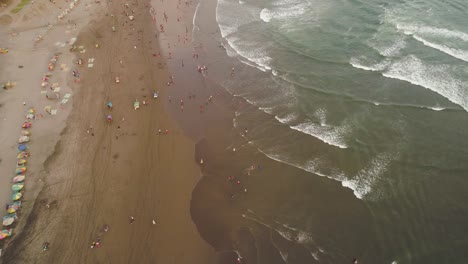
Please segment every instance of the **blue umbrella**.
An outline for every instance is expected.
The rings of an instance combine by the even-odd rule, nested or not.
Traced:
[[[21,144],[18,146],[18,150],[21,151],[23,151],[27,149],[27,145],[23,144]]]

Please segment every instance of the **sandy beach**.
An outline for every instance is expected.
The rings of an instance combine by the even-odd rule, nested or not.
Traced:
[[[9,46],[9,53],[2,55],[2,80],[16,81],[15,88],[2,92],[2,142],[2,172],[13,175],[16,152],[16,142],[27,107],[35,107],[44,117],[33,120],[26,187],[22,210],[12,237],[8,238],[1,260],[5,263],[213,263],[217,260],[214,250],[200,237],[190,215],[191,192],[202,175],[194,157],[195,145],[165,111],[163,104],[166,97],[166,85],[170,76],[165,67],[168,55],[159,49],[149,3],[133,1],[115,1],[105,4],[82,0],[71,13],[59,23],[45,19],[53,9],[33,3],[23,8],[3,30],[2,35],[22,31],[1,45]],[[60,82],[62,95],[71,92],[72,98],[66,104],[56,103],[58,111],[56,115],[43,114],[43,108],[51,99],[40,93],[41,80],[50,57],[60,52],[57,65],[66,64],[65,70],[57,69],[50,82]],[[153,3],[157,18],[162,20],[163,8],[170,18],[177,18],[177,3],[158,2]],[[35,15],[43,19],[45,28],[48,22],[54,27],[36,44],[33,37],[43,32],[44,27],[37,28],[39,18],[29,21],[24,18]],[[173,19],[164,30],[186,29]],[[66,30],[78,34],[75,44],[66,43],[74,36]],[[181,7],[189,14],[195,8],[189,4]],[[90,249],[92,241],[101,243],[100,248]],[[49,2],[40,5],[55,6],[69,4]],[[152,99],[152,91],[159,90],[159,99]],[[42,248],[44,242],[49,242],[49,250],[43,253]],[[71,71],[79,72],[79,81],[75,81]],[[141,109],[134,110],[133,105],[137,99]],[[112,124],[105,121],[108,114],[112,114]],[[9,190],[5,190],[4,201],[8,202]],[[113,104],[112,110],[107,109],[106,105],[110,100]],[[22,48],[11,43],[29,43]],[[102,231],[104,224],[109,226],[109,232]],[[83,59],[83,65],[73,64],[79,59]],[[7,187],[11,178],[4,177]]]

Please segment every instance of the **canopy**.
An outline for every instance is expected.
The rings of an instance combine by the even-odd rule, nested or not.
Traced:
[[[12,235],[12,229],[4,229],[6,230],[1,230],[0,233],[0,240],[1,240]]]
[[[34,114],[30,113],[26,115],[25,118],[28,119],[34,119],[35,115],[34,117]]]
[[[3,217],[3,225],[6,226],[10,226],[14,222],[17,217],[16,213],[12,213],[14,214],[8,214],[8,215]]]
[[[25,175],[17,175],[19,176],[15,176],[12,181],[14,182],[12,183],[16,183],[23,182],[25,179]]]
[[[22,143],[29,142],[30,138],[27,136],[22,136],[18,139],[18,143]]]
[[[21,144],[18,146],[18,150],[21,151],[23,151],[27,149],[27,145],[23,144]]]
[[[22,136],[29,136],[30,135],[30,131],[28,130],[22,130],[21,133]]]
[[[17,157],[18,159],[30,157],[28,156],[30,155],[29,152],[23,151],[21,152],[17,155]]]
[[[17,165],[21,165],[26,163],[27,161],[24,159],[20,159],[18,160],[17,161]]]
[[[26,167],[19,167],[21,168],[16,168],[15,173],[16,171],[17,176],[18,175],[25,172],[26,171]]]
[[[24,122],[22,126],[22,128],[28,128],[32,126],[33,125],[29,122]]]
[[[14,191],[18,191],[24,188],[24,183],[18,183],[13,185],[12,186],[12,190]]]
[[[14,192],[11,198],[13,201],[17,201],[17,200],[21,199],[22,195],[22,193],[18,192]]]

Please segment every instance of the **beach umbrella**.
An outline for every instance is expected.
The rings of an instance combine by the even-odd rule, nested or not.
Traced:
[[[14,213],[20,209],[21,205],[21,201],[17,201],[12,203],[11,203],[7,205],[7,212],[11,214]]]
[[[17,201],[17,200],[21,199],[22,195],[22,193],[18,192],[14,192],[11,198],[13,201]]]
[[[19,191],[24,188],[24,183],[18,183],[13,185],[12,186],[12,190],[15,191]]]
[[[35,115],[34,117],[34,114],[29,113],[24,117],[27,119],[34,119]]]
[[[26,167],[19,167],[21,168],[16,168],[15,172],[16,172],[17,175],[24,173],[26,171]]]
[[[19,176],[15,176],[12,181],[14,182],[12,183],[16,183],[23,182],[25,179],[25,175],[17,175]]]
[[[10,226],[14,222],[17,217],[15,213],[14,213],[3,217],[3,225],[6,226]]]
[[[28,113],[34,114],[35,113],[35,109],[34,108],[30,108],[28,111]]]
[[[23,152],[20,152],[17,156],[18,159],[30,157],[28,156],[30,155],[29,152],[21,151]]]
[[[29,142],[30,138],[27,136],[22,136],[18,139],[18,143],[22,143]]]
[[[32,126],[33,125],[29,122],[24,122],[22,126],[22,128],[28,128]]]
[[[27,149],[27,145],[23,144],[21,144],[18,146],[18,150],[21,151],[23,151]]]
[[[1,240],[7,237],[11,236],[12,232],[12,229],[4,229],[6,230],[1,230],[0,233],[0,240]]]
[[[17,165],[22,165],[26,163],[27,161],[24,159],[20,159],[18,160],[17,161]]]
[[[45,111],[50,114],[52,109],[52,107],[50,106],[45,106],[44,108],[44,112]]]
[[[30,135],[30,131],[28,130],[22,130],[21,133],[22,136],[29,136]]]

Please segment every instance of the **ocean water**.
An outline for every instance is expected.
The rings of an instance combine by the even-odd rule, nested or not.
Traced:
[[[332,220],[320,215],[314,208],[317,201],[308,201],[308,192],[314,191],[312,187],[297,189],[287,187],[279,194],[288,197],[281,200],[281,210],[277,210],[278,204],[253,204],[243,217],[274,231],[278,235],[310,252],[309,259],[295,255],[297,250],[277,247],[283,263],[350,263],[353,257],[360,257],[360,263],[468,263],[468,256],[464,253],[468,244],[468,66],[468,2],[461,0],[442,1],[378,0],[217,0],[216,17],[226,54],[237,61],[235,77],[219,81],[232,95],[244,98],[254,107],[268,114],[272,118],[251,126],[254,115],[249,111],[238,110],[234,123],[237,128],[249,127],[249,143],[269,158],[303,170],[310,177],[320,177],[339,186],[344,194],[352,192],[352,196],[337,197],[335,203],[342,204],[343,213],[354,208],[348,206],[349,198],[366,208],[370,214],[347,221],[350,225],[339,224],[324,226],[317,224]],[[307,180],[291,175],[288,179],[292,186],[306,185]],[[365,235],[361,227],[354,230],[353,223],[367,223]],[[268,186],[252,186],[267,190]],[[323,197],[330,198],[322,188]]]

